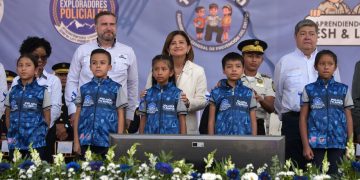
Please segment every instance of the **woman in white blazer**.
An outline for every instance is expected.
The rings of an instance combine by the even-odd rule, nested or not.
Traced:
[[[194,63],[193,64],[194,53],[189,38],[185,32],[176,30],[172,32],[168,35],[164,44],[162,54],[171,55],[173,59],[175,67],[176,86],[183,91],[182,99],[188,107],[188,114],[186,117],[187,134],[199,134],[198,127],[198,122],[196,112],[204,108],[207,104],[206,97],[207,86],[206,77],[204,70],[202,67]],[[150,72],[146,85],[146,89],[150,88],[152,84],[152,76]]]

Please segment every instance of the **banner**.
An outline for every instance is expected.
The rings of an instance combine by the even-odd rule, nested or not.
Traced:
[[[360,2],[356,0],[319,0],[309,1],[287,0],[220,0],[216,1],[202,0],[66,0],[0,0],[0,61],[6,69],[15,70],[16,60],[19,55],[18,50],[23,40],[30,36],[37,36],[46,38],[52,45],[52,53],[47,63],[46,69],[50,72],[52,65],[61,62],[70,62],[75,49],[81,44],[96,38],[93,19],[96,13],[102,10],[109,10],[118,15],[118,27],[117,40],[132,47],[136,53],[139,69],[140,91],[144,88],[146,79],[151,67],[151,59],[157,54],[161,53],[163,44],[168,33],[178,29],[186,31],[191,39],[195,54],[194,62],[204,67],[207,78],[209,91],[213,88],[218,80],[225,77],[222,72],[221,59],[227,53],[233,51],[238,53],[237,46],[240,41],[252,38],[258,38],[267,42],[269,46],[265,53],[265,59],[259,72],[272,76],[276,64],[281,57],[295,49],[294,28],[297,22],[305,18],[311,19],[319,25],[318,49],[330,49],[338,55],[338,63],[342,81],[351,87],[354,65],[360,58],[359,43],[360,45]],[[215,21],[204,23],[204,18],[210,17]]]

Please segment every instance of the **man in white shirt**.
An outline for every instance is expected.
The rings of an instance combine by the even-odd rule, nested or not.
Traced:
[[[46,86],[49,92],[51,99],[51,120],[48,132],[46,138],[46,143],[47,143],[46,147],[47,155],[46,160],[51,163],[53,159],[52,156],[54,153],[54,147],[56,131],[56,127],[53,126],[55,122],[59,117],[61,113],[61,103],[62,105],[61,98],[62,96],[60,79],[56,76],[47,72],[45,69],[47,63],[47,59],[50,57],[52,49],[50,43],[46,39],[37,37],[29,37],[23,41],[19,50],[20,54],[31,54],[38,59],[38,65],[37,82],[39,85]],[[19,76],[17,76],[13,81],[11,87],[18,84]]]
[[[71,122],[73,122],[74,118],[73,114],[76,112],[76,107],[74,102],[80,87],[91,80],[93,76],[92,72],[90,70],[90,55],[93,49],[102,48],[108,51],[111,55],[112,70],[109,71],[108,76],[113,80],[121,84],[126,92],[129,105],[126,110],[126,116],[127,128],[133,118],[138,98],[138,76],[136,56],[132,48],[116,41],[117,21],[115,14],[107,11],[103,11],[95,16],[95,28],[98,36],[96,40],[91,42],[86,43],[78,47],[73,56],[68,74],[65,92],[65,98],[68,108],[68,112],[71,117]]]
[[[316,46],[318,37],[318,28],[317,24],[310,20],[304,19],[297,23],[295,27],[295,39],[297,48],[292,52],[282,57],[275,66],[274,80],[276,96],[275,101],[275,108],[282,122],[282,127],[281,134],[286,137],[285,150],[285,159],[291,158],[294,161],[296,161],[300,168],[305,168],[306,162],[305,158],[303,157],[302,144],[299,129],[300,103],[301,95],[306,84],[308,84],[316,81],[318,74],[314,67],[315,57],[318,51]],[[336,69],[335,76],[336,81],[340,81],[339,71]]]

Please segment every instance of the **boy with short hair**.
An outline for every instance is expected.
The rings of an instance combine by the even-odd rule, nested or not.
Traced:
[[[84,154],[88,147],[91,151],[104,157],[108,150],[110,144],[108,138],[110,133],[123,133],[124,129],[125,118],[124,109],[127,105],[127,98],[121,85],[110,79],[107,75],[108,71],[112,69],[111,62],[111,57],[110,53],[103,49],[96,49],[91,52],[90,61],[90,68],[94,76],[91,81],[81,86],[76,100],[77,108],[74,124],[74,151],[80,154]]]
[[[204,18],[205,14],[205,8],[203,6],[199,6],[195,8],[196,16],[196,17],[193,21],[194,25],[196,29],[196,34],[197,40],[202,40],[203,36],[204,26],[205,28],[205,23],[206,19]]]
[[[255,110],[256,108],[256,101],[254,97],[254,94],[251,89],[243,85],[241,79],[243,72],[244,61],[242,56],[239,54],[234,52],[230,52],[223,57],[222,61],[223,73],[226,75],[227,79],[220,80],[219,86],[211,91],[210,100],[208,130],[208,134],[233,135],[257,135],[257,127]]]

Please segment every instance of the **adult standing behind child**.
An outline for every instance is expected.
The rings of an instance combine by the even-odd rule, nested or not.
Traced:
[[[243,85],[241,78],[243,71],[244,62],[243,58],[239,53],[231,52],[224,56],[222,60],[223,73],[226,75],[227,79],[220,79],[219,86],[211,91],[210,100],[208,130],[208,134],[233,135],[257,135],[256,111],[256,102],[254,93],[251,89]]]
[[[318,74],[314,67],[315,57],[317,53],[318,25],[310,19],[305,19],[298,22],[295,27],[294,36],[296,43],[296,49],[292,52],[283,56],[278,62],[275,67],[274,75],[275,95],[275,108],[282,122],[281,134],[285,136],[285,158],[288,159],[290,158],[298,164],[301,169],[304,169],[306,164],[306,160],[302,155],[302,147],[299,129],[300,107],[300,101],[302,92],[305,85],[316,81]],[[339,71],[337,69],[334,74],[335,80],[340,81]]]
[[[135,54],[132,48],[119,42],[116,36],[117,30],[117,18],[114,13],[107,11],[100,11],[95,17],[95,28],[97,35],[97,39],[79,46],[75,52],[72,59],[69,71],[65,91],[65,99],[67,103],[69,116],[71,114],[71,122],[73,122],[74,116],[72,116],[76,110],[75,100],[77,95],[78,89],[84,84],[92,80],[93,75],[90,69],[90,58],[91,52],[95,49],[101,48],[106,50],[112,55],[112,68],[108,73],[109,77],[119,84],[121,84],[127,96],[128,106],[126,109],[126,123],[128,127],[132,119],[133,121],[134,114],[138,100],[138,77],[137,62]]]
[[[7,135],[8,145],[10,152],[10,159],[12,159],[15,148],[20,150],[23,156],[29,157],[29,147],[32,143],[32,147],[38,151],[41,159],[45,160],[47,155],[45,147],[46,147],[46,136],[50,122],[50,110],[51,106],[50,95],[46,87],[38,84],[35,76],[38,70],[38,59],[32,55],[28,54],[24,54],[19,57],[17,61],[17,72],[19,76],[18,82],[10,90],[5,100],[6,110],[6,124],[8,131]]]
[[[206,96],[207,87],[206,76],[203,67],[193,63],[194,56],[194,52],[191,45],[190,39],[184,31],[180,31],[176,30],[168,34],[163,47],[162,54],[165,55],[169,55],[172,57],[174,64],[174,70],[175,76],[176,86],[183,91],[181,99],[185,102],[185,104],[188,109],[188,113],[186,119],[187,134],[199,134],[198,127],[197,111],[203,109],[207,105]],[[148,77],[146,85],[146,90],[152,86],[152,74],[150,73]]]
[[[187,109],[184,102],[181,99],[181,90],[175,86],[174,67],[174,63],[170,56],[164,55],[158,55],[153,58],[152,62],[152,66],[153,86],[149,89],[146,90],[147,92],[140,104],[139,108],[139,112],[142,116],[141,117],[139,131],[140,134],[186,134],[186,121],[185,117],[187,113]]]
[[[252,39],[248,40],[245,40],[239,43],[238,48],[242,53],[244,60],[244,73],[241,78],[244,85],[250,88],[254,91],[256,101],[257,101],[256,117],[257,121],[257,129],[258,135],[264,135],[269,134],[268,128],[267,128],[270,123],[268,117],[270,113],[274,112],[274,107],[275,93],[273,87],[273,81],[269,76],[259,73],[258,70],[263,61],[263,56],[264,52],[267,48],[266,42],[256,39]]]
[[[124,132],[125,118],[125,109],[127,105],[127,97],[122,86],[108,77],[108,73],[111,69],[111,57],[110,53],[103,49],[96,49],[91,52],[90,59],[90,68],[94,76],[91,81],[81,86],[76,100],[77,106],[74,124],[74,152],[84,155],[85,152],[89,147],[91,151],[104,157],[107,152],[110,145],[109,138],[109,133],[116,133],[121,134]]]
[[[321,167],[325,152],[330,163],[328,174],[338,174],[338,169],[337,164],[339,164],[345,152],[347,142],[353,135],[353,123],[351,115],[351,108],[353,108],[353,103],[349,89],[347,85],[335,81],[333,75],[337,67],[337,57],[331,50],[322,50],[316,54],[314,67],[318,72],[319,76],[316,82],[311,83],[305,86],[302,96],[302,101],[300,115],[300,130],[303,147],[303,156],[308,160],[312,160],[316,166]]]
[[[50,43],[46,39],[38,37],[29,37],[23,41],[21,45],[19,50],[20,54],[31,54],[37,59],[38,65],[37,78],[36,80],[39,85],[46,86],[51,98],[51,119],[49,129],[46,136],[47,148],[46,146],[47,161],[52,162],[55,149],[56,130],[56,126],[54,126],[55,122],[59,117],[61,113],[61,98],[62,94],[61,89],[61,83],[58,77],[53,74],[48,73],[45,68],[49,57],[50,57],[52,50]],[[12,86],[17,85],[19,77],[17,77],[13,80]]]

